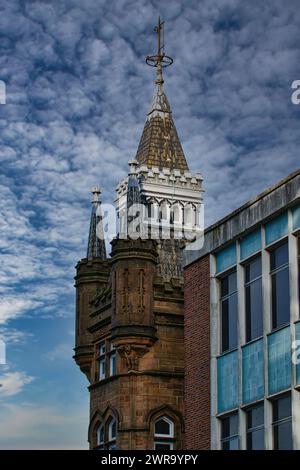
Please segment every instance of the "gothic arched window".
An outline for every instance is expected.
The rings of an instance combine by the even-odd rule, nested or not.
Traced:
[[[104,427],[102,423],[98,426],[97,431],[97,448],[101,450],[102,449],[104,449]]]
[[[95,425],[94,430],[93,436],[92,447],[97,450],[112,449],[116,449],[117,433],[117,421],[114,416],[110,415],[108,419],[99,422]]]
[[[116,418],[111,418],[108,423],[108,449],[116,449],[117,427]]]
[[[174,432],[174,423],[169,417],[165,416],[161,416],[155,420],[154,425],[154,449],[166,449],[173,450],[175,437]]]

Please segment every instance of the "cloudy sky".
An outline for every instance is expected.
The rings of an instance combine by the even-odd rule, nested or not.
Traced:
[[[298,0],[146,0],[54,0],[48,1],[0,0],[0,78],[7,86],[6,105],[0,105],[0,333],[7,343],[7,364],[0,367],[0,448],[86,448],[88,413],[87,383],[71,359],[74,337],[74,299],[73,278],[76,261],[85,256],[90,212],[90,187],[101,184],[104,202],[113,201],[115,184],[126,174],[128,160],[134,157],[153,90],[154,70],[144,64],[144,56],[154,52],[155,40],[153,30],[159,13],[166,22],[166,52],[174,58],[174,65],[165,71],[165,87],[187,159],[193,171],[201,171],[204,177],[206,225],[211,223],[299,167],[299,107],[291,103],[291,83],[300,77],[299,49],[300,14]]]

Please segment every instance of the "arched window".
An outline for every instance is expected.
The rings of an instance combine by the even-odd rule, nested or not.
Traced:
[[[101,450],[102,449],[104,449],[104,428],[103,424],[101,424],[98,426],[97,433],[97,448]]]
[[[116,419],[112,417],[108,424],[108,449],[116,449],[117,428],[117,426]]]
[[[161,221],[168,222],[169,222],[169,206],[167,202],[166,201],[162,201],[160,205],[160,217]]]
[[[180,205],[176,203],[171,206],[171,221],[176,224],[177,222],[177,224],[181,223],[182,209]]]
[[[190,204],[186,204],[184,208],[184,225],[188,227],[186,228],[190,228],[194,225],[193,216],[193,206]]]
[[[113,449],[117,449],[117,421],[114,416],[110,415],[111,416],[107,419],[103,421],[101,417],[101,422],[96,423],[94,428],[92,444],[92,448],[96,450]]]
[[[154,423],[154,449],[167,449],[172,450],[174,446],[174,442],[175,438],[174,433],[174,423],[169,417],[165,416],[160,416],[162,417],[158,417]]]

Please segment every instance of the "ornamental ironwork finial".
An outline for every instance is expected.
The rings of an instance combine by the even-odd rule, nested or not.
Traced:
[[[173,63],[173,59],[165,54],[164,49],[164,27],[165,21],[161,22],[160,17],[158,19],[158,23],[154,30],[157,35],[157,54],[155,55],[147,56],[145,60],[148,65],[155,67],[157,67],[157,77],[155,83],[161,86],[164,82],[162,74],[162,68],[170,65]]]

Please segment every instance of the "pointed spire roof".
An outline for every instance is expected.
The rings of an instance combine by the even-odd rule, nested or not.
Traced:
[[[100,258],[103,260],[107,259],[105,244],[103,227],[102,222],[101,206],[100,197],[101,191],[99,187],[93,187],[91,192],[93,193],[92,208],[90,226],[87,253],[87,258],[92,259],[96,257]]]
[[[185,157],[177,132],[172,116],[172,114],[168,100],[163,88],[163,81],[162,68],[172,64],[173,60],[165,54],[161,45],[161,33],[163,26],[159,19],[158,25],[155,30],[158,35],[158,48],[157,55],[151,56],[147,56],[146,60],[147,64],[156,67],[157,71],[157,76],[155,82],[155,91],[137,151],[136,159],[140,165],[143,164],[149,167],[154,166],[161,168],[165,167],[184,171],[188,170],[188,166]]]

